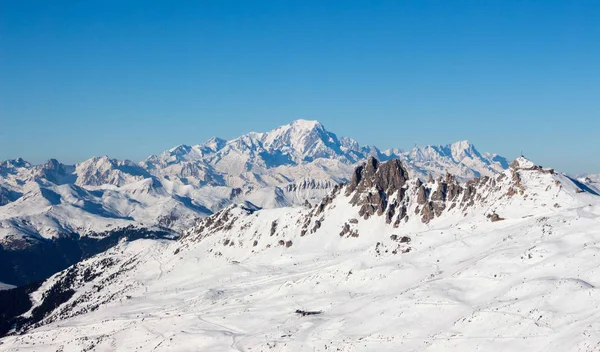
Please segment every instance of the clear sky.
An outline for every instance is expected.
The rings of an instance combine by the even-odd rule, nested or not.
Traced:
[[[100,155],[137,160],[179,144],[199,144],[214,135],[229,139],[250,131],[265,131],[299,118],[320,120],[331,132],[352,137],[360,143],[388,147],[409,148],[416,144],[443,144],[467,138],[482,152],[491,151],[514,159],[522,151],[534,161],[569,173],[600,172],[600,1],[423,0],[407,1],[245,1],[56,1],[0,0],[0,159],[22,157],[37,164],[51,157],[70,163]]]

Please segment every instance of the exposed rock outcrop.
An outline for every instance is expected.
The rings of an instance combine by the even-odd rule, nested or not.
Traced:
[[[420,218],[423,223],[427,223],[439,216],[446,210],[451,210],[457,207],[465,212],[470,207],[482,198],[481,190],[496,187],[496,180],[487,176],[482,177],[463,183],[459,183],[454,175],[448,174],[435,180],[431,177],[426,184],[419,179],[409,180],[408,173],[400,160],[396,159],[381,163],[371,156],[363,165],[356,168],[351,179],[345,190],[345,195],[351,197],[350,204],[360,207],[359,215],[366,219],[374,215],[385,216],[386,223],[392,224],[396,227],[400,226],[402,220],[407,221],[409,209]]]
[[[354,193],[350,202],[351,204],[360,206],[359,215],[366,219],[375,214],[379,215],[383,215],[387,208],[391,197],[396,194],[394,205],[398,204],[404,200],[405,194],[404,187],[409,178],[407,170],[403,166],[399,159],[394,159],[381,164],[377,159],[370,157],[366,163],[356,168],[354,172],[350,183],[346,189],[346,196]],[[388,210],[387,217],[387,222],[391,223],[395,210]]]

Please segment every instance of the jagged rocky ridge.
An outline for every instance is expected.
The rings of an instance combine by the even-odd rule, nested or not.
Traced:
[[[418,178],[411,180],[403,163],[397,159],[381,162],[371,156],[366,162],[356,168],[348,184],[338,185],[315,206],[302,212],[304,215],[297,220],[296,227],[287,231],[301,237],[318,232],[326,221],[328,210],[337,207],[338,203],[347,204],[356,211],[357,218],[346,218],[341,227],[340,237],[359,237],[354,225],[359,223],[359,219],[367,220],[373,217],[383,218],[384,223],[401,230],[404,223],[416,222],[426,226],[433,220],[448,213],[462,217],[471,216],[478,216],[487,221],[496,221],[505,220],[495,211],[502,206],[506,208],[514,196],[518,195],[527,199],[520,175],[525,172],[531,172],[535,175],[549,175],[576,186],[568,177],[556,174],[554,170],[542,168],[521,157],[513,162],[508,170],[494,177],[485,176],[464,182],[458,181],[454,175],[447,174],[436,179],[430,177],[425,183]],[[248,224],[238,224],[243,218],[252,223],[253,219],[246,216],[254,213],[258,209],[247,205],[234,205],[210,217],[200,220],[197,225],[184,233],[183,242],[195,237],[202,238],[214,234],[232,232],[243,236]],[[562,181],[545,179],[545,183],[550,183],[545,191],[549,193],[551,186],[561,190]],[[278,220],[274,220],[271,225],[271,235],[277,234]],[[552,204],[542,204],[546,207],[560,208],[559,202]],[[226,245],[233,246],[237,243],[233,240],[228,240]],[[280,245],[288,243],[287,239],[282,241]],[[334,220],[339,222],[340,218]]]

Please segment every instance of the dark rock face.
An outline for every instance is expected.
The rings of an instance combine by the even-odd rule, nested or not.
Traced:
[[[427,195],[427,190],[423,184],[422,184],[418,187],[417,194],[417,203],[420,205],[426,204],[428,196]]]
[[[504,218],[500,217],[498,214],[494,213],[490,214],[487,215],[491,222],[495,222],[504,220]]]
[[[366,163],[356,168],[353,174],[351,181],[346,190],[346,195],[354,194],[350,202],[351,204],[360,206],[359,215],[366,219],[375,214],[379,215],[383,215],[387,208],[391,200],[389,199],[395,192],[398,195],[392,204],[397,204],[403,200],[405,194],[402,190],[408,179],[408,173],[399,160],[395,159],[381,163],[371,156]],[[390,224],[395,213],[395,206],[386,213],[386,221]]]
[[[432,203],[428,201],[423,207],[420,213],[422,217],[422,222],[427,223],[432,220],[435,216],[435,214]]]
[[[276,233],[277,225],[278,224],[276,220],[272,222],[270,232],[270,236],[272,236]]]
[[[333,189],[337,184],[332,181],[320,181],[313,179],[306,179],[299,182],[295,183],[288,184],[284,189],[288,192],[294,192],[299,190],[314,189]]]
[[[316,215],[318,215],[322,213],[329,204],[331,204],[339,192],[340,190],[340,186],[336,184],[333,188],[332,192],[324,197],[320,204],[317,207]]]
[[[311,233],[313,233],[317,231],[321,226],[321,220],[315,220],[314,226],[311,231]]]
[[[445,211],[457,208],[464,211],[482,199],[481,188],[496,187],[496,180],[488,177],[477,178],[462,184],[458,182],[454,176],[449,174],[434,181],[432,176],[425,185],[419,178],[413,182],[409,182],[408,173],[399,160],[395,159],[382,163],[371,157],[362,165],[355,169],[351,181],[346,188],[345,195],[351,197],[350,204],[360,207],[358,214],[366,219],[374,215],[385,216],[385,222],[399,228],[402,221],[408,221],[408,209],[415,205],[414,214],[420,217],[422,223],[427,223],[439,216]],[[341,236],[348,232],[343,230]],[[409,202],[413,196],[413,203]]]
[[[347,223],[346,222],[343,226],[342,230],[339,235],[342,237],[347,234],[351,231],[350,225]]]
[[[346,190],[346,195],[350,195],[354,191],[360,192],[375,186],[380,191],[390,194],[403,187],[408,179],[408,173],[399,159],[393,159],[385,163],[381,163],[376,159],[370,156],[365,164],[357,167],[354,172],[351,181]]]
[[[143,238],[173,238],[170,232],[135,228],[131,227],[114,230],[97,237],[81,237],[77,234],[69,234],[53,240],[26,238],[28,239],[17,238],[6,241],[0,247],[0,266],[4,269],[0,271],[0,281],[19,286],[45,279],[58,272],[82,260],[102,252],[114,246],[121,240],[131,241]]]
[[[233,188],[230,193],[229,199],[232,200],[236,197],[242,194],[242,189],[240,188]]]
[[[398,215],[394,223],[394,227],[399,227],[401,221],[407,219],[407,209],[405,205],[401,205],[398,210]]]
[[[0,186],[0,207],[16,200],[22,196],[22,194],[17,192],[12,191]]]
[[[0,337],[10,334],[20,334],[30,329],[58,320],[96,310],[100,305],[114,300],[117,294],[126,291],[126,287],[117,292],[108,292],[103,290],[118,280],[122,274],[135,268],[138,258],[134,257],[122,261],[109,257],[105,257],[94,262],[93,265],[75,264],[57,275],[53,280],[52,285],[44,292],[38,305],[32,310],[31,315],[25,317],[21,316],[33,306],[29,295],[39,287],[41,282],[19,287],[5,291],[0,291],[0,300],[11,305],[0,305]],[[91,291],[84,292],[75,299],[68,303],[78,289],[85,286],[94,281],[93,292],[106,292],[101,300],[92,300]],[[118,269],[109,275],[102,278],[102,275],[109,269]]]
[[[18,317],[28,311],[33,306],[29,295],[35,291],[40,287],[41,282],[39,282],[19,287],[8,290],[0,291],[0,337],[5,336],[13,326],[17,325],[19,321]]]
[[[359,215],[367,219],[371,216],[376,214],[380,216],[385,213],[386,223],[391,224],[396,215],[397,209],[402,202],[406,200],[406,191],[405,187],[409,178],[407,170],[403,166],[399,159],[395,159],[381,163],[371,156],[364,164],[356,168],[354,172],[350,183],[346,189],[346,195],[353,195],[350,201],[351,205],[360,206]],[[403,218],[406,215],[405,208],[401,208],[398,215]],[[396,194],[394,199],[389,198]],[[397,219],[395,224],[400,223]]]
[[[385,219],[387,224],[389,224],[391,223],[396,210],[396,208],[392,206],[393,207],[389,207],[385,214]]]

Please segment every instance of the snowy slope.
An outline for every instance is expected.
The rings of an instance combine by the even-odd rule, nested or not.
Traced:
[[[15,287],[15,286],[7,284],[0,282],[0,291],[5,290],[11,289]]]
[[[584,192],[566,176],[521,158],[500,174],[463,183],[451,175],[424,183],[409,176],[409,171],[398,161],[380,163],[372,159],[354,171],[348,185],[336,188],[315,207],[294,207],[258,210],[250,205],[233,206],[200,221],[175,242],[146,240],[124,243],[53,276],[31,294],[32,305],[16,322],[23,334],[2,338],[0,351],[27,350],[43,351],[122,350],[187,351],[191,350],[248,351],[423,351],[456,350],[512,351],[529,350],[560,351],[597,351],[600,347],[600,321],[598,281],[600,238],[600,197]],[[297,309],[322,313],[305,316],[294,313]]]

